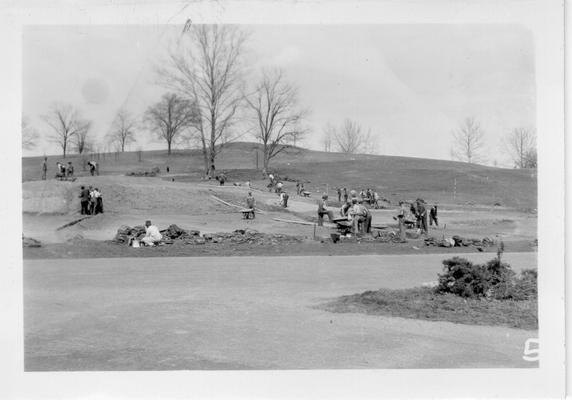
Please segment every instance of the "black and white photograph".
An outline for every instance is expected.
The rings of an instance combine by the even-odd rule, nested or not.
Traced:
[[[558,398],[564,394],[564,200],[563,5],[555,1],[383,2],[295,3],[203,2],[155,4],[144,2],[131,4],[96,3],[12,9],[17,77],[10,119],[13,139],[4,151],[13,158],[3,169],[13,184],[16,208],[6,211],[13,262],[3,291],[10,295],[19,353],[11,355],[16,376],[6,398],[57,396],[61,398],[170,398],[175,392],[113,392],[121,386],[81,386],[101,372],[122,380],[127,372],[141,374],[131,384],[144,386],[157,376],[196,382],[184,394],[208,397],[362,398],[365,388],[332,390],[366,374],[374,397],[485,397],[530,390],[520,396]],[[230,389],[244,380],[263,381],[279,376],[290,380],[305,377],[294,393],[258,383],[257,393]],[[16,386],[35,380],[51,389],[34,392]],[[77,388],[58,392],[59,379],[74,381]],[[234,383],[217,387],[210,379],[232,379]],[[200,387],[200,373],[208,373],[209,386]],[[375,385],[387,381],[397,388],[384,390]],[[305,373],[320,375],[315,386]]]

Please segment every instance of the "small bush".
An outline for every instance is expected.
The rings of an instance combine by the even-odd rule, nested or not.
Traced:
[[[537,294],[537,274],[535,270],[524,270],[518,277],[508,264],[503,262],[498,258],[493,259],[484,264],[474,264],[463,258],[455,257],[443,261],[444,271],[439,277],[439,283],[435,290],[439,293],[450,293],[467,298],[490,298],[498,300],[524,300],[536,298]]]

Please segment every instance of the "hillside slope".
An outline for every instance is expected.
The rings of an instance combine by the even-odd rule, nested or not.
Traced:
[[[335,187],[345,187],[358,190],[371,187],[394,203],[400,200],[409,200],[421,197],[431,203],[462,204],[470,203],[488,205],[496,204],[523,210],[532,210],[537,208],[537,184],[536,171],[495,168],[450,161],[390,156],[358,155],[346,155],[339,153],[329,153],[300,149],[296,149],[272,159],[271,170],[283,177],[305,181],[306,188],[317,195],[328,190],[331,196],[335,194]],[[148,170],[157,165],[164,174],[166,166],[170,166],[170,173],[179,181],[198,181],[203,173],[202,157],[199,151],[179,150],[168,156],[165,151],[131,152],[99,155],[101,174],[124,174],[130,171]],[[260,144],[240,142],[226,145],[217,160],[217,170],[224,170],[230,181],[262,181],[262,157]],[[22,181],[39,180],[41,175],[41,157],[22,158]],[[88,175],[82,164],[90,158],[74,155],[65,159],[73,162],[77,175]],[[54,177],[56,161],[62,161],[62,157],[50,156],[48,160],[48,177]],[[260,165],[257,171],[257,157]]]

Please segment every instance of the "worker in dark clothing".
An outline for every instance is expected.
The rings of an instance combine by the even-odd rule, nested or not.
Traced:
[[[348,193],[347,188],[344,187],[342,191],[343,199],[344,197],[344,202],[348,203]]]
[[[427,210],[426,210],[424,202],[419,199],[416,201],[417,215],[417,219],[418,225],[421,230],[421,232],[426,234],[428,232],[427,225]]]
[[[81,186],[81,190],[79,198],[80,198],[81,210],[81,215],[88,215],[89,213],[89,204],[90,194],[88,189],[87,189],[83,186]]]
[[[430,226],[432,226],[434,222],[435,226],[438,226],[438,217],[437,212],[438,214],[437,205],[434,205],[430,210]]]
[[[337,190],[338,202],[341,202],[342,192],[341,188],[338,187]]]
[[[73,177],[74,169],[74,168],[71,161],[69,161],[66,169],[66,173],[67,177]]]
[[[47,157],[44,157],[44,160],[42,164],[42,180],[46,180],[47,176]]]

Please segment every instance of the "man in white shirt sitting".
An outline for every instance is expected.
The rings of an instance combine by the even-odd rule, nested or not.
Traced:
[[[154,225],[152,225],[150,220],[145,221],[146,235],[141,240],[141,242],[148,246],[152,246],[157,243],[162,239],[162,236],[158,228]]]

